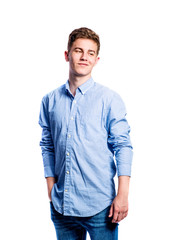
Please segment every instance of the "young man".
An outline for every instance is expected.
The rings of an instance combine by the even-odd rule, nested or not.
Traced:
[[[47,181],[48,195],[50,200],[51,214],[51,218],[55,227],[58,240],[73,240],[77,239],[82,240],[86,239],[86,232],[88,232],[92,240],[118,240],[118,223],[127,216],[128,210],[128,203],[129,181],[131,173],[132,152],[132,148],[129,135],[130,129],[126,119],[126,112],[124,104],[119,95],[113,91],[93,81],[91,74],[93,68],[99,60],[98,56],[100,47],[99,35],[87,28],[75,29],[70,35],[68,43],[68,49],[65,53],[65,58],[69,65],[69,80],[63,85],[45,96],[42,101],[39,120],[39,123],[43,130],[40,144],[42,151],[45,175]],[[118,176],[118,190],[116,196],[114,181],[113,179],[116,173],[116,168]],[[114,158],[117,161],[115,166]]]

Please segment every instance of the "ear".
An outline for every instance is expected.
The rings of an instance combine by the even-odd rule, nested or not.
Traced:
[[[69,61],[68,51],[65,51],[64,54],[66,62],[70,62]]]
[[[97,64],[100,59],[100,57],[97,57],[96,59],[95,66]]]

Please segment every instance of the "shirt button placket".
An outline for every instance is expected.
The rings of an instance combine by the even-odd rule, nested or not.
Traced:
[[[68,208],[70,204],[70,190],[71,192],[70,185],[70,166],[71,156],[70,152],[71,152],[72,139],[73,141],[72,137],[74,125],[74,117],[76,112],[76,108],[74,104],[78,103],[74,99],[72,106],[70,115],[70,119],[67,134],[66,152],[66,159],[65,176],[64,194],[64,205],[63,203],[64,208],[64,212],[65,214],[69,213],[69,208]]]

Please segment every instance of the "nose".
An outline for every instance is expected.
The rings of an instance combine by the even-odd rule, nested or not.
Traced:
[[[83,61],[87,61],[87,53],[83,52],[81,55],[81,60]]]

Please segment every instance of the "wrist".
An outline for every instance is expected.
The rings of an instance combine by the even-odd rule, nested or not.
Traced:
[[[53,187],[56,182],[56,179],[53,177],[48,177],[47,179],[46,177],[47,185],[48,195],[50,202],[51,200],[51,192]]]
[[[117,194],[119,197],[128,198],[129,192],[129,187],[130,177],[128,176],[120,176],[118,179],[118,189]]]
[[[121,192],[119,192],[118,190],[117,197],[124,199],[128,199],[129,193],[124,191],[124,192],[119,191]]]

